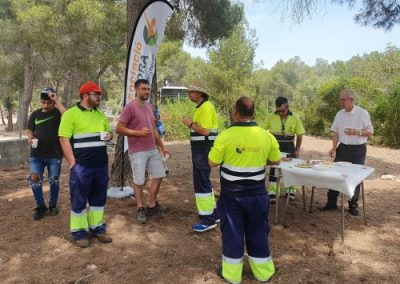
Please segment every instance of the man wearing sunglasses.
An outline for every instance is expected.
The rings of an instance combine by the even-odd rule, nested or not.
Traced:
[[[279,144],[281,152],[286,153],[291,157],[298,158],[300,154],[300,150],[302,142],[302,135],[306,132],[301,121],[289,108],[288,98],[282,97],[278,97],[275,102],[276,107],[276,111],[267,118],[266,127],[275,137]],[[271,168],[269,178],[269,186],[268,190],[269,194],[269,200],[273,205],[276,201],[277,179],[275,176],[275,169]],[[287,194],[289,194],[289,198],[292,202],[295,199],[296,187],[293,186],[285,188]]]
[[[70,178],[69,182],[71,203],[70,230],[75,244],[79,247],[84,248],[89,246],[89,232],[101,242],[108,243],[112,241],[111,237],[106,235],[106,226],[104,222],[104,209],[107,197],[108,173],[108,159],[106,142],[112,140],[112,135],[106,115],[98,109],[101,97],[101,91],[98,85],[92,81],[87,81],[80,87],[80,101],[73,107],[66,111],[62,118],[59,130],[60,141],[64,155],[70,166]],[[88,210],[87,203],[89,204]]]

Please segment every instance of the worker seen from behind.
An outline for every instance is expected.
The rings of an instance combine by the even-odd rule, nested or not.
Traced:
[[[260,281],[267,281],[275,274],[275,269],[270,252],[268,239],[269,233],[268,214],[269,204],[265,184],[266,164],[279,164],[280,154],[278,142],[272,134],[260,127],[253,121],[254,115],[254,103],[249,97],[242,97],[235,103],[232,114],[234,124],[218,136],[209,154],[209,166],[214,167],[220,165],[220,172],[221,192],[218,202],[218,208],[221,220],[222,244],[222,263],[221,276],[230,283],[240,283],[242,278],[244,246],[246,244],[250,267],[255,278]]]

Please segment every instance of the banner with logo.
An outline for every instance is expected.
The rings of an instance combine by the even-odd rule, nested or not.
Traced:
[[[140,13],[131,38],[128,55],[125,82],[124,106],[130,101],[135,98],[135,89],[134,84],[137,79],[147,79],[151,85],[155,68],[155,62],[156,54],[164,37],[164,33],[167,21],[173,11],[173,7],[168,1],[158,0],[156,1],[149,1]]]

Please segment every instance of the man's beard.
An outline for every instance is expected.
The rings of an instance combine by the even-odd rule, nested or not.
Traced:
[[[139,99],[144,102],[147,101],[150,96],[151,95],[142,95],[144,96],[139,96]]]
[[[93,108],[98,107],[99,103],[100,105],[100,100],[98,99],[97,98],[92,100],[92,98],[89,98],[88,103],[89,106]]]

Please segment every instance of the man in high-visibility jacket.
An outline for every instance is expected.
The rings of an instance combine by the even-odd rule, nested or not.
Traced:
[[[101,97],[101,91],[98,85],[92,81],[87,81],[80,87],[80,101],[73,107],[66,111],[62,117],[59,132],[60,142],[64,155],[70,166],[70,178],[69,183],[71,204],[70,227],[71,233],[75,244],[79,247],[84,248],[89,246],[88,233],[89,232],[100,241],[104,243],[108,243],[112,241],[111,237],[106,235],[106,226],[103,219],[104,215],[104,209],[107,197],[108,173],[108,158],[106,141],[112,140],[112,135],[107,118],[104,113],[97,108],[99,106]],[[87,203],[90,205],[87,211]]]
[[[265,127],[268,130],[274,135],[278,142],[280,147],[280,151],[288,154],[294,158],[298,158],[300,154],[300,150],[302,142],[302,135],[306,132],[301,121],[289,108],[288,98],[282,97],[278,97],[275,102],[276,108],[275,112],[268,116]],[[276,202],[277,179],[275,176],[275,169],[271,167],[269,178],[269,185],[268,189],[269,193],[269,199],[272,204]],[[296,187],[292,186],[285,188],[290,200],[295,200]],[[294,141],[296,135],[296,144]]]
[[[269,204],[265,184],[266,164],[279,164],[280,154],[278,142],[272,134],[260,127],[253,121],[254,113],[254,103],[249,97],[241,97],[235,104],[233,111],[233,125],[218,136],[209,154],[209,164],[212,168],[220,164],[221,193],[218,202],[218,208],[221,220],[222,244],[222,267],[221,276],[230,283],[240,283],[242,278],[244,243],[246,243],[250,266],[255,278],[260,281],[267,281],[275,274],[275,269],[270,252],[268,240],[269,233],[268,214]]]
[[[216,224],[219,220],[217,216],[215,199],[210,177],[211,169],[208,164],[208,154],[213,144],[218,132],[218,128],[217,115],[215,109],[208,99],[209,96],[205,88],[199,83],[196,85],[190,85],[188,92],[188,96],[192,102],[197,104],[193,119],[183,116],[182,121],[186,126],[190,128],[190,138],[192,155],[193,173],[193,179],[195,195],[196,205],[198,211],[199,223],[193,225],[192,229],[197,232],[204,232],[215,228]]]

